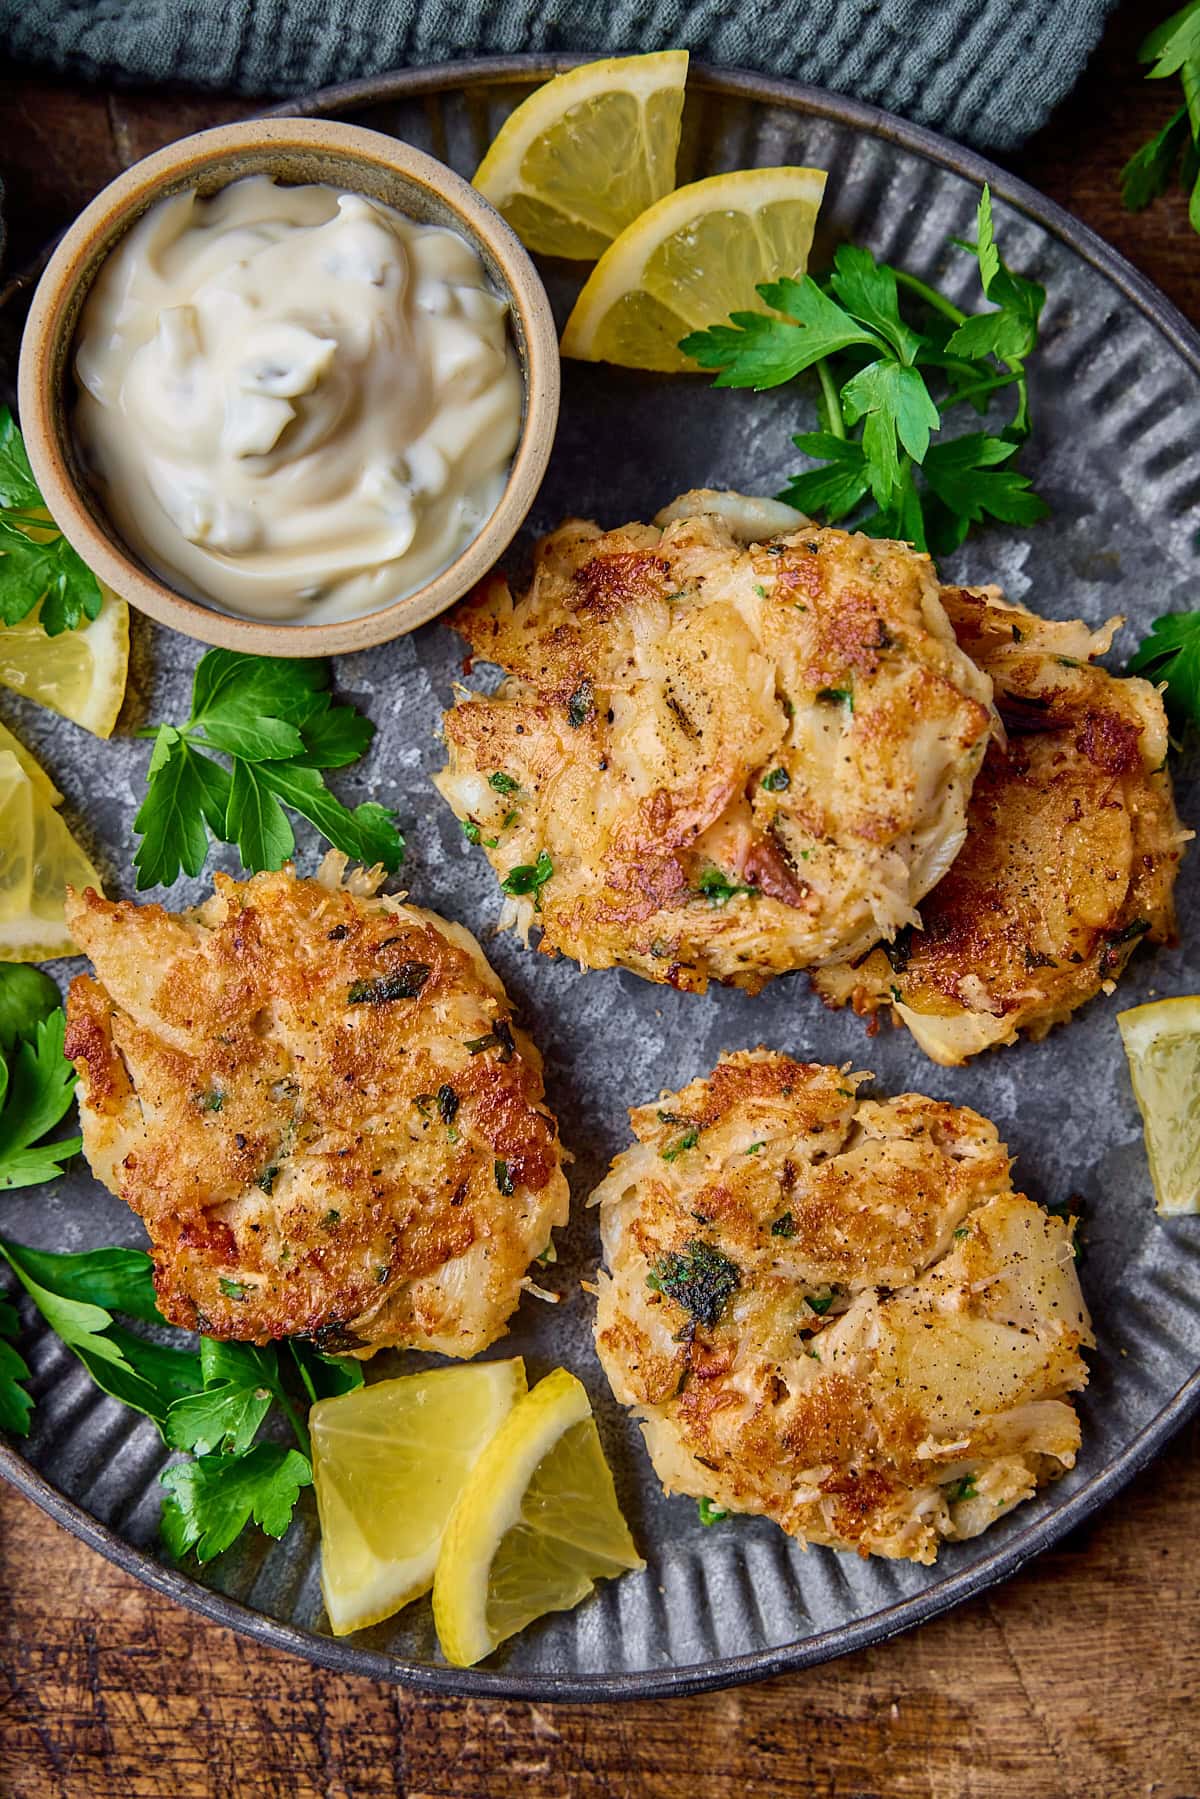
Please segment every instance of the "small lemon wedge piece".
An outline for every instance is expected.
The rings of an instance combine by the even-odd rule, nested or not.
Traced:
[[[4,725],[0,722],[0,751],[9,751],[14,755],[22,770],[33,784],[36,792],[53,808],[61,805],[62,795],[33,756]]]
[[[102,891],[99,875],[55,809],[62,798],[26,750],[5,731],[0,736],[0,961],[36,962],[76,952],[64,916],[65,891],[68,884],[80,891],[89,886]]]
[[[564,356],[671,373],[696,367],[676,346],[688,332],[724,322],[732,311],[763,309],[756,288],[759,283],[804,273],[826,180],[825,171],[800,166],[727,172],[679,189],[645,211],[605,252],[584,287],[565,327],[561,346]]]
[[[129,658],[129,621],[127,604],[102,583],[103,605],[96,619],[51,638],[42,631],[37,610],[16,625],[0,625],[0,682],[27,698],[57,712],[101,738],[110,737],[124,698]]]
[[[474,185],[500,211],[528,248],[546,254],[585,259],[598,257],[632,220],[673,188],[688,60],[687,51],[665,51],[587,63],[541,86],[508,117],[475,174]]]
[[[1134,1093],[1142,1116],[1146,1146],[1158,1211],[1166,1215],[1200,1213],[1200,994],[1156,1001],[1119,1013],[1117,1019],[1129,1064]]]
[[[559,1368],[519,1401],[482,1454],[460,1492],[444,1536],[434,1583],[433,1609],[443,1653],[454,1666],[472,1666],[506,1639],[549,1611],[572,1609],[591,1592],[596,1579],[644,1567],[619,1510],[612,1475],[605,1460],[585,1389],[574,1376]]]
[[[380,1621],[430,1589],[446,1522],[467,1473],[527,1387],[523,1363],[517,1359],[439,1369],[380,1382],[316,1403],[310,1413],[314,1482],[322,1536],[322,1590],[331,1627],[337,1637]]]

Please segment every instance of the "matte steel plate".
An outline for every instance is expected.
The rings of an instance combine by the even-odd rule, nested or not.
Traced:
[[[861,1021],[824,1012],[801,977],[779,981],[760,998],[716,989],[700,1000],[614,972],[585,975],[486,934],[499,909],[496,883],[426,779],[440,763],[436,724],[459,670],[460,643],[436,623],[383,649],[340,660],[338,683],[380,726],[371,756],[341,783],[352,801],[371,795],[398,807],[411,849],[404,877],[415,898],[481,931],[503,979],[546,1053],[549,1096],[574,1154],[574,1217],[551,1275],[564,1300],[555,1310],[528,1296],[496,1355],[525,1354],[532,1378],[563,1362],[586,1380],[647,1571],[605,1585],[587,1605],[532,1627],[486,1666],[464,1674],[439,1664],[427,1601],[346,1642],[324,1635],[311,1493],[281,1544],[254,1533],[198,1576],[170,1568],[156,1537],[164,1449],[151,1426],[99,1394],[61,1343],[32,1324],[25,1337],[37,1403],[33,1435],[20,1449],[0,1446],[0,1469],[56,1518],[151,1585],[216,1620],[334,1667],[451,1692],[587,1699],[693,1691],[802,1666],[889,1636],[1006,1577],[1104,1502],[1156,1451],[1200,1399],[1200,1221],[1155,1219],[1140,1134],[1110,1000],[1101,999],[1045,1042],[996,1052],[962,1071],[935,1068],[900,1031],[867,1041]],[[874,1070],[884,1092],[916,1087],[991,1115],[1017,1157],[1018,1182],[1040,1200],[1085,1199],[1083,1281],[1100,1337],[1082,1410],[1085,1444],[1076,1470],[972,1543],[945,1548],[935,1569],[799,1548],[765,1520],[702,1529],[690,1500],[663,1500],[633,1425],[613,1404],[590,1345],[590,1302],[578,1284],[596,1263],[597,1229],[582,1200],[627,1138],[625,1107],[709,1069],[722,1049],[761,1043]],[[1035,431],[1028,462],[1054,516],[1031,531],[981,533],[947,569],[955,578],[1002,581],[1010,594],[1054,616],[1127,614],[1126,650],[1161,611],[1194,603],[1200,588],[1200,339],[1150,285],[1075,220],[982,159],[873,109],[789,83],[698,69],[689,88],[681,180],[753,164],[814,163],[831,172],[817,247],[818,267],[834,241],[852,238],[975,305],[974,264],[946,241],[971,232],[979,182],[991,181],[1005,258],[1049,289],[1041,345],[1032,366]],[[609,525],[648,517],[679,490],[700,484],[774,492],[795,461],[788,435],[812,422],[803,386],[761,396],[713,391],[706,383],[567,364],[557,450],[530,524],[539,532],[575,512]],[[392,132],[470,173],[502,118],[531,85],[571,60],[515,59],[404,73],[315,96],[290,110],[340,117]],[[131,829],[150,747],[125,732],[105,748],[0,693],[0,710],[42,754],[114,895],[131,895]],[[19,1240],[59,1249],[141,1241],[138,1224],[79,1169],[56,1186],[7,1198],[3,1229]],[[198,646],[136,620],[132,721],[182,717]],[[1137,954],[1121,990],[1121,1003],[1200,988],[1200,945]],[[560,323],[578,286],[578,270],[550,263],[545,271]],[[1193,853],[1179,883],[1181,917],[1190,920],[1200,866]],[[1180,780],[1183,816],[1197,817],[1195,782]],[[302,839],[301,871],[316,865],[312,836]],[[201,888],[183,883],[171,899],[184,904]]]

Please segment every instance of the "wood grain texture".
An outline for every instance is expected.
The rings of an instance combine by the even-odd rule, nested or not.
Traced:
[[[1196,1799],[1200,1792],[1200,1616],[1194,1543],[1200,1531],[1200,1425],[1186,1433],[1092,1525],[1006,1585],[911,1635],[813,1671],[725,1694],[600,1709],[432,1700],[370,1682],[336,1676],[244,1641],[160,1600],[78,1544],[12,1491],[0,1487],[0,1796],[4,1799],[595,1799],[900,1799]],[[1188,230],[1184,200],[1174,194],[1137,219],[1122,212],[1116,180],[1122,163],[1174,106],[1166,85],[1141,82],[1133,50],[1164,6],[1122,5],[1076,94],[1011,167],[1106,236],[1200,324],[1200,241]],[[11,269],[55,232],[121,167],[174,136],[248,112],[247,104],[176,95],[109,95],[11,70],[0,71],[1,169],[8,188]]]

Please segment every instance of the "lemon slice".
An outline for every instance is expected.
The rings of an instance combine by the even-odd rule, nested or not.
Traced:
[[[739,171],[718,175],[682,188],[650,207],[604,253],[583,289],[564,330],[561,348],[565,356],[671,373],[696,367],[676,346],[689,331],[723,322],[731,312],[763,308],[755,287],[762,282],[804,273],[826,180],[826,172],[802,166]]]
[[[0,722],[0,751],[10,751],[15,757],[22,770],[32,783],[36,792],[53,808],[61,805],[62,795],[33,756],[4,725]]]
[[[443,1652],[452,1665],[473,1666],[504,1640],[547,1612],[573,1608],[591,1592],[596,1579],[644,1567],[618,1508],[612,1476],[602,1450],[585,1388],[562,1368],[549,1375],[517,1403],[476,1464],[459,1495],[444,1536],[434,1584],[434,1616]]]
[[[100,878],[55,808],[61,798],[36,763],[30,772],[31,757],[4,732],[0,745],[0,961],[35,962],[76,952],[63,915],[66,885],[82,890],[90,886],[101,892]]]
[[[382,1620],[430,1589],[447,1518],[469,1470],[526,1387],[523,1363],[518,1359],[440,1369],[377,1383],[317,1403],[310,1412],[314,1481],[322,1535],[322,1590],[332,1630],[338,1636]]]
[[[52,638],[42,631],[36,611],[16,625],[0,626],[0,682],[39,704],[56,711],[101,738],[109,738],[117,720],[125,690],[129,655],[128,605],[101,582],[103,605],[96,619]]]
[[[688,60],[687,51],[666,51],[588,63],[540,87],[508,117],[475,174],[474,185],[495,205],[529,249],[570,258],[595,259],[630,222],[673,188]]]
[[[1145,1140],[1158,1211],[1164,1215],[1200,1213],[1200,996],[1185,996],[1147,1004],[1119,1013],[1118,1022],[1129,1063],[1134,1093],[1143,1119]]]

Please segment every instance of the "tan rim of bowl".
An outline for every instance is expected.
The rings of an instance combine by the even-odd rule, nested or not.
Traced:
[[[321,656],[368,648],[411,631],[451,606],[494,566],[529,513],[549,460],[557,420],[560,378],[556,330],[544,287],[526,252],[504,220],[468,183],[433,158],[387,135],[326,120],[251,120],[194,134],[142,160],[100,192],[66,233],[44,272],[32,302],[21,347],[18,388],[21,423],[34,475],[57,526],[100,579],[156,621],[212,645],[253,653],[288,656]],[[289,182],[323,182],[381,200],[413,218],[458,229],[478,250],[494,286],[509,301],[511,326],[523,373],[524,407],[522,431],[502,497],[487,522],[451,565],[414,593],[372,613],[318,625],[287,625],[236,617],[184,597],[147,569],[120,540],[82,474],[70,434],[71,358],[77,321],[95,274],[117,241],[151,204],[188,186],[210,194],[242,176],[261,173]]]

